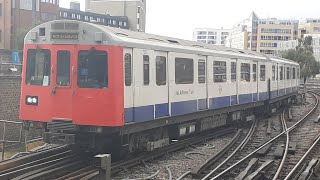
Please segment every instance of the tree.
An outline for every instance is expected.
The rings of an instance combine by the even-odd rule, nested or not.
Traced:
[[[292,60],[298,63],[299,63],[301,71],[301,77],[308,77],[313,76],[319,73],[319,65],[314,56],[313,57],[312,37],[313,36],[308,36],[303,39],[304,40],[299,39],[298,42],[298,46],[294,49],[289,50],[285,52],[282,56],[284,58]]]

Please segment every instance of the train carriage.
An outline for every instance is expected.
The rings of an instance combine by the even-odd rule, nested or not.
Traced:
[[[46,125],[45,140],[50,143],[71,143],[84,144],[101,149],[112,147],[123,148],[130,152],[137,150],[152,150],[168,144],[174,139],[180,138],[190,134],[197,133],[238,121],[246,120],[264,113],[270,113],[272,109],[277,108],[288,100],[296,96],[299,76],[299,65],[294,62],[278,58],[271,58],[259,53],[203,44],[195,42],[118,29],[90,23],[67,20],[58,20],[41,24],[30,31],[25,38],[22,90],[20,105],[20,119],[25,120],[27,125],[33,126]]]

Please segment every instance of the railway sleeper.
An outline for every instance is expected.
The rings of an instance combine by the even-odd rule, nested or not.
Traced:
[[[264,174],[264,171],[268,170],[272,165],[274,161],[272,160],[268,160],[264,162],[257,170],[246,177],[245,180],[252,180],[263,179],[267,179]]]
[[[320,161],[317,159],[312,159],[308,164],[307,168],[305,169],[299,177],[298,180],[304,180],[311,179],[309,178],[313,175],[314,171],[314,167],[318,164],[317,163]]]
[[[247,175],[252,173],[253,169],[254,168],[256,167],[258,163],[258,159],[256,158],[252,158],[248,164],[248,165],[245,170],[240,173],[235,179],[236,180],[243,180]]]

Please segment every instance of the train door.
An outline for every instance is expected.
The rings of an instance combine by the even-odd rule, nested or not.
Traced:
[[[93,122],[102,126],[120,126],[124,123],[123,119],[124,113],[123,109],[124,105],[123,80],[123,49],[119,47],[100,45],[102,46],[80,45],[75,48],[73,75],[73,95],[72,116],[75,123],[80,123],[87,122],[87,124]]]
[[[133,73],[133,52],[131,48],[125,48],[124,51],[123,55],[124,65],[124,104],[125,122],[128,123],[133,122],[134,118],[133,112],[134,98],[134,83],[133,78],[134,80]]]
[[[72,97],[73,91],[72,86],[73,82],[71,76],[74,69],[74,65],[72,63],[71,59],[73,59],[74,46],[57,46],[56,48],[52,48],[52,64],[51,68],[52,78],[51,86],[52,108],[52,119],[57,120],[72,120]]]
[[[155,118],[160,118],[164,117],[169,116],[169,91],[168,70],[168,53],[166,52],[160,51],[156,51],[154,52],[155,58],[155,63],[151,69],[155,69],[155,83],[156,87],[153,92],[157,95],[152,97],[155,99]]]
[[[195,91],[198,101],[198,110],[204,110],[208,109],[208,101],[206,75],[206,68],[207,60],[206,56],[201,56],[199,55],[197,59],[196,57],[197,63],[197,68],[195,68],[195,72],[196,76],[195,77],[196,91]]]
[[[152,70],[155,66],[155,59],[153,50],[141,49],[134,48],[133,51],[134,67],[133,65],[134,79],[134,98],[133,102],[134,102],[133,114],[134,118],[134,122],[142,122],[149,121],[154,119],[154,104],[156,103],[156,99],[157,95],[155,95],[156,85],[154,75],[155,74]]]

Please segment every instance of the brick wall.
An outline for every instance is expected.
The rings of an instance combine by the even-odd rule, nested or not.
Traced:
[[[19,76],[1,76],[0,74],[0,120],[5,120],[16,121],[20,122],[19,119],[19,106],[20,102],[21,82],[21,77]],[[5,140],[14,141],[18,141],[20,137],[20,129],[21,125],[17,124],[7,124],[6,127],[6,131]],[[38,130],[34,130],[36,131],[30,131],[28,134],[28,140],[38,137],[42,135],[42,131]],[[0,140],[2,140],[3,136],[3,131],[4,123],[0,123]],[[24,142],[24,131],[22,134],[22,142]],[[1,151],[1,146],[0,149]]]

